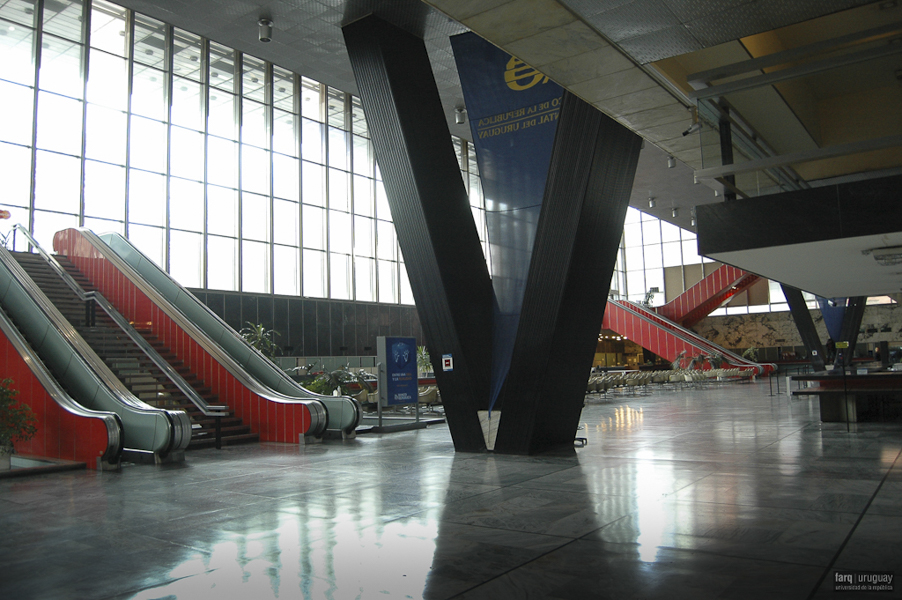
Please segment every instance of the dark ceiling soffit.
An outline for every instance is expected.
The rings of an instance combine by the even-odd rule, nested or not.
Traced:
[[[719,253],[898,232],[902,230],[902,203],[898,200],[902,185],[902,175],[790,192],[696,207],[698,230],[698,251],[702,255],[708,256]]]

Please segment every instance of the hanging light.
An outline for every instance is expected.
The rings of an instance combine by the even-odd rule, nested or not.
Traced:
[[[678,216],[678,208],[674,207],[672,210],[672,216],[673,218],[677,218]]]

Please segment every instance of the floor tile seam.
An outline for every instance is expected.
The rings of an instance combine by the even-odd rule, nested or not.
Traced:
[[[845,538],[808,596],[806,600],[812,600],[818,592],[826,578],[845,548],[848,544],[879,492],[902,455],[902,450],[900,450],[893,462],[888,468],[884,477],[873,493],[854,524]]]
[[[858,515],[858,511],[844,511],[817,509],[811,508],[797,507],[775,506],[767,504],[755,504],[716,502],[701,500],[681,500],[678,498],[674,498],[675,501],[681,501],[694,504],[725,506],[750,507],[762,509],[787,510],[820,513],[839,514]]]

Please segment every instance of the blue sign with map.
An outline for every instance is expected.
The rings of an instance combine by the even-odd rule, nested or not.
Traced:
[[[395,405],[412,404],[418,402],[418,388],[416,346],[416,339],[411,337],[380,337],[378,342],[384,341],[384,356],[380,347],[379,355],[385,369],[385,387],[384,404],[389,405]],[[382,380],[379,385],[383,385]]]

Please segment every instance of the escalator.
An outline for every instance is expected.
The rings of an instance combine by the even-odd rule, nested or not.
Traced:
[[[121,437],[123,450],[130,458],[151,457],[155,460],[179,459],[190,439],[191,425],[184,411],[154,408],[138,399],[121,383],[23,269],[7,249],[0,246],[0,305],[11,322],[74,402],[88,410],[103,413],[114,413],[121,424]]]
[[[606,307],[602,327],[613,331],[629,339],[670,362],[681,360],[689,361],[700,356],[709,357],[720,356],[725,360],[724,367],[736,367],[746,370],[752,370],[757,374],[764,375],[776,370],[776,365],[768,363],[755,363],[719,346],[640,305],[622,300],[608,300]]]
[[[54,257],[47,254],[22,227],[16,231],[27,237],[37,253],[13,253],[14,258],[113,373],[135,397],[155,408],[186,411],[192,424],[190,448],[258,441],[260,437],[230,412],[228,406],[221,405],[209,388],[165,347],[145,339],[115,309],[65,257]]]
[[[263,441],[304,442],[329,432],[347,437],[354,436],[361,417],[360,403],[349,397],[321,396],[304,389],[279,368],[248,344],[229,326],[117,233],[100,237],[87,230],[68,229],[57,233],[54,239],[55,250],[69,258],[100,291],[104,293],[129,320],[147,325],[155,335],[211,385],[215,393],[227,398],[236,413],[252,426]]]

